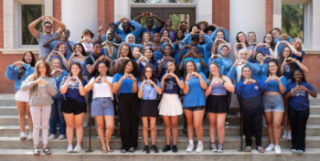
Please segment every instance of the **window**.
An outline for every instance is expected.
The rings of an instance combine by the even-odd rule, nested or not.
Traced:
[[[304,20],[304,5],[300,4],[286,4],[282,5],[282,17],[281,28],[282,32],[289,35],[293,38],[298,37],[302,39],[303,41],[304,35],[304,28],[303,24]]]
[[[132,0],[132,3],[193,3],[196,1],[194,0]]]
[[[179,25],[181,21],[186,21],[189,25],[190,23],[190,14],[169,14],[169,17],[172,21],[172,25],[173,23],[172,27],[176,30],[178,29],[178,25]]]

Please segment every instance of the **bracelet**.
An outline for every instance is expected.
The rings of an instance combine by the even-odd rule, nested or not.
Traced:
[[[294,92],[292,88],[291,91],[290,91],[293,97],[294,93]]]

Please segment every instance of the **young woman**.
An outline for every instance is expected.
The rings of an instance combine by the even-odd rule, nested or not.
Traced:
[[[139,71],[139,75],[141,75],[142,71],[143,70],[145,66],[152,65],[153,67],[153,71],[156,71],[158,66],[158,65],[154,60],[153,49],[151,48],[145,48],[144,51],[144,56],[140,57],[137,62],[138,64]]]
[[[139,57],[140,59],[142,55],[143,56],[141,52],[139,47],[137,46],[136,46],[132,48],[132,52],[133,56],[136,61],[136,63],[139,59]]]
[[[63,98],[63,96],[58,90],[56,95],[52,97],[53,99],[53,103],[51,106],[50,125],[50,133],[49,140],[53,140],[55,138],[56,132],[56,126],[59,121],[59,135],[58,139],[61,140],[65,138],[66,125],[65,120],[61,111],[61,105]],[[59,58],[56,58],[51,61],[51,75],[55,80],[57,89],[60,89],[60,85],[62,78],[68,75],[68,73],[67,71],[62,69],[62,64]]]
[[[295,38],[291,43],[296,50],[297,51],[296,54],[293,55],[293,57],[297,59],[301,62],[302,62],[304,57],[305,53],[302,49],[302,40],[299,38]]]
[[[291,152],[294,153],[302,154],[305,152],[306,146],[305,140],[306,136],[306,125],[309,117],[310,111],[309,95],[312,97],[316,98],[317,97],[317,93],[311,84],[307,83],[305,76],[302,70],[296,69],[293,73],[293,78],[294,82],[288,84],[287,87],[287,94],[285,95],[285,99],[289,99],[289,103],[288,114],[292,131],[292,143]]]
[[[102,148],[102,152],[105,153],[114,151],[110,148],[110,146],[109,142],[113,132],[114,126],[114,115],[113,96],[112,77],[108,76],[107,75],[107,70],[108,70],[107,66],[104,61],[100,61],[102,62],[98,62],[97,67],[96,65],[97,71],[96,76],[91,78],[89,82],[85,87],[84,89],[87,93],[88,92],[92,89],[93,91],[91,107],[91,115],[94,116],[98,127],[98,133],[100,140]],[[107,130],[106,128],[106,135],[105,133],[104,131],[106,126]]]
[[[268,87],[263,96],[263,103],[265,116],[268,130],[269,141],[270,143],[266,149],[266,151],[270,151],[274,149],[276,154],[281,154],[281,149],[279,143],[280,143],[281,129],[281,124],[283,116],[284,110],[284,102],[282,96],[285,92],[286,82],[287,82],[285,77],[281,74],[279,65],[277,59],[273,59],[269,61],[268,66],[268,70],[266,76],[268,77],[263,79],[267,83]]]
[[[61,60],[63,69],[66,70],[67,70],[69,57],[68,57],[67,53],[66,46],[63,42],[59,42],[61,43],[58,43],[56,47],[56,51],[54,50],[52,50],[52,51],[48,56],[46,60],[46,61],[49,65],[54,58],[59,58]]]
[[[166,74],[167,64],[170,61],[175,61],[175,60],[172,56],[173,50],[172,46],[170,44],[166,44],[168,45],[165,45],[164,50],[164,55],[160,62],[158,66],[157,73],[160,77],[161,78]],[[178,64],[177,62],[176,64]]]
[[[31,114],[33,123],[33,140],[34,144],[33,155],[39,155],[40,153],[38,146],[39,141],[40,129],[41,127],[42,131],[43,147],[43,152],[47,155],[51,154],[51,151],[47,145],[48,143],[49,120],[51,111],[51,105],[53,102],[52,98],[57,92],[56,84],[54,79],[50,76],[50,67],[45,61],[41,60],[36,63],[35,68],[35,72],[26,79],[22,84],[21,88],[24,92],[30,90],[30,97],[29,101],[30,109]]]
[[[70,74],[62,79],[60,87],[60,91],[64,96],[61,107],[61,111],[62,111],[65,119],[67,128],[66,127],[66,132],[68,144],[67,151],[68,153],[73,152],[82,152],[81,144],[83,136],[83,121],[85,113],[87,112],[86,109],[85,93],[84,87],[87,83],[87,81],[83,79],[82,73],[82,69],[80,63],[74,62],[71,66]],[[76,139],[77,145],[73,148],[72,144],[74,127],[76,128]]]
[[[152,42],[152,37],[150,33],[150,32],[147,31],[143,33],[141,43],[143,46],[145,43]]]
[[[241,49],[247,49],[248,53],[248,59],[251,58],[251,57],[253,54],[254,47],[249,45],[249,43],[248,43],[246,35],[242,32],[238,32],[236,38],[236,42],[237,42],[234,46],[234,53],[236,58],[240,57],[239,56],[238,51]]]
[[[182,114],[182,106],[180,101],[179,96],[180,89],[184,88],[183,78],[181,77],[180,76],[178,68],[172,59],[167,62],[166,69],[166,73],[163,77],[161,81],[161,86],[163,93],[162,98],[159,105],[159,114],[162,115],[163,120],[165,125],[165,131],[166,145],[163,149],[162,151],[165,152],[171,150],[170,141],[170,128],[172,128],[172,133],[173,141],[172,152],[176,153],[177,152],[178,152],[177,146],[178,128],[178,116]]]
[[[143,44],[138,44],[134,43],[137,42],[135,40],[135,36],[132,34],[128,34],[126,37],[126,41],[124,42],[129,43],[130,48],[134,48],[132,47],[137,46],[138,46],[141,50],[143,46],[141,45]],[[124,44],[123,42],[122,44]]]
[[[160,34],[158,33],[154,33],[153,37],[153,41],[154,43],[152,47],[152,48],[154,52],[154,58],[155,62],[157,62],[159,64],[163,57],[162,49],[160,45]]]
[[[205,96],[208,97],[206,103],[206,112],[207,112],[210,124],[210,130],[211,150],[214,152],[223,152],[223,146],[225,134],[225,128],[224,128],[226,117],[228,110],[228,97],[227,92],[234,92],[235,88],[231,81],[227,76],[223,76],[217,63],[210,63],[209,67],[210,73],[208,82],[208,86],[209,85],[205,92]],[[215,143],[216,133],[216,128],[218,132],[219,143],[217,148]]]
[[[88,54],[86,55],[90,55],[90,54],[93,49],[93,47],[94,39],[93,41],[94,34],[91,30],[87,29],[85,29],[82,33],[81,38],[82,39],[78,42],[82,44],[84,48],[86,53]]]
[[[175,43],[173,40],[172,42],[174,42],[173,44],[173,48],[174,52],[173,56],[176,61],[180,60],[179,58],[180,50],[182,46],[182,43],[181,42],[184,38],[184,34],[182,30],[180,29],[176,31],[175,36],[176,40],[175,38]]]
[[[248,43],[249,45],[253,45],[253,46],[257,45],[256,35],[255,32],[249,32],[248,35]]]
[[[77,62],[82,66],[80,67],[84,70],[82,72],[83,78],[84,76],[87,81],[89,75],[86,69],[86,65],[85,61],[88,56],[82,44],[80,43],[76,43],[74,46],[74,51],[72,55],[70,57],[68,61],[67,69],[69,70],[71,69],[71,65],[73,62]]]
[[[160,33],[161,33],[166,29],[168,32],[169,30],[169,35],[172,42],[174,42],[177,37],[176,38],[175,31],[172,27],[173,24],[171,19],[167,19],[165,25],[161,30]]]
[[[195,64],[192,60],[190,60],[186,62],[186,67],[184,73],[185,85],[183,89],[183,93],[185,94],[183,101],[183,106],[185,117],[186,115],[189,144],[186,150],[188,152],[189,152],[193,151],[194,147],[193,142],[193,133],[194,129],[192,128],[195,128],[198,139],[198,143],[197,147],[196,152],[202,152],[203,150],[203,129],[202,127],[203,117],[205,110],[205,96],[204,91],[207,87],[208,81],[206,77],[202,72],[198,72],[197,66]]]
[[[118,50],[117,59],[115,62],[114,69],[114,73],[118,73],[119,72],[118,69],[121,65],[122,63],[128,59],[135,60],[134,58],[129,44],[123,43],[119,48]]]
[[[17,61],[7,67],[7,69],[5,72],[5,77],[10,80],[14,80],[15,81],[14,86],[16,105],[18,110],[19,116],[20,136],[20,140],[27,140],[25,139],[31,140],[33,136],[32,132],[33,128],[32,118],[31,116],[29,103],[29,91],[22,91],[21,88],[21,83],[30,75],[34,73],[34,66],[36,61],[34,55],[31,51],[26,51],[28,52],[25,52],[21,61]],[[28,118],[29,132],[28,136],[26,135],[25,128],[26,120],[25,116],[27,112]]]
[[[138,122],[139,120],[136,114],[138,113],[138,98],[136,94],[138,90],[137,83],[138,69],[137,65],[135,61],[131,59],[124,61],[121,65],[118,71],[120,71],[114,75],[113,81],[113,85],[114,93],[116,93],[119,101],[118,108],[120,120],[120,129],[122,145],[121,148],[121,153],[126,153],[127,151],[134,152],[138,145]]]
[[[155,152],[156,153],[158,153],[158,149],[155,145],[156,133],[156,117],[157,119],[159,113],[157,95],[162,93],[160,83],[157,79],[155,75],[154,70],[152,65],[148,65],[146,66],[145,66],[139,79],[138,86],[138,97],[141,99],[139,105],[139,117],[141,117],[143,125],[143,135],[145,146],[143,151],[149,154],[150,150],[150,149],[148,145],[148,129],[149,121],[147,120],[150,120],[151,137],[151,144],[152,142],[151,150]]]
[[[241,80],[237,83],[235,88],[235,92],[242,97],[243,101],[241,102],[243,107],[243,118],[244,132],[246,140],[246,145],[245,152],[251,152],[252,140],[252,135],[255,134],[256,144],[256,148],[258,152],[262,153],[266,152],[261,145],[262,139],[262,123],[263,107],[261,98],[261,94],[267,89],[267,84],[263,81],[258,80],[251,77],[251,70],[249,66],[242,67],[242,73]]]

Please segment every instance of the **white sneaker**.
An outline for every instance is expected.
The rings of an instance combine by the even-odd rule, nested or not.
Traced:
[[[275,154],[281,154],[281,149],[279,145],[276,145],[275,148]]]
[[[274,149],[275,145],[272,143],[271,142],[265,150],[266,151],[272,151]]]
[[[33,133],[31,132],[29,132],[28,136],[28,140],[33,140]]]
[[[197,153],[199,153],[203,151],[203,144],[198,144],[196,150]]]
[[[62,135],[59,135],[58,139],[61,140],[65,139],[65,135],[61,134]]]
[[[285,128],[283,131],[282,137],[280,138],[285,139],[286,139],[288,134],[288,132]]]
[[[52,140],[56,139],[55,138],[55,135],[54,134],[50,134],[49,138],[47,139]]]
[[[26,133],[25,132],[21,132],[20,134],[20,138],[21,142],[22,140],[26,140],[27,138]]]
[[[287,139],[290,140],[291,140],[291,130],[290,130],[286,133],[289,133],[287,135]]]
[[[67,149],[67,153],[69,153],[73,152],[73,148],[71,143],[70,145],[68,145]]]
[[[83,127],[88,127],[88,123],[83,123]]]
[[[194,148],[194,145],[193,144],[189,144],[186,150],[186,152],[192,152]]]
[[[79,153],[83,150],[82,149],[81,146],[77,144],[73,150],[74,152]]]

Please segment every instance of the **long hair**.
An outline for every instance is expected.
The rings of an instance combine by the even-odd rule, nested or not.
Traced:
[[[300,46],[296,48],[297,51],[301,51],[302,49],[302,40],[301,39],[297,37],[298,38],[294,38],[295,43],[297,41],[301,42],[300,43]]]
[[[166,64],[171,63],[173,63],[175,67],[175,71],[173,72],[179,79],[181,77],[179,69],[177,65],[174,60],[170,60],[166,62],[168,63]],[[166,68],[167,68],[166,70],[168,71],[168,70],[168,64]],[[171,78],[166,78],[169,79]]]
[[[299,72],[302,74],[302,81],[307,83],[306,76],[305,78],[305,74],[300,68],[299,70],[298,68],[294,70],[292,76],[292,80],[294,80],[294,73],[298,71]]]
[[[175,39],[178,40],[178,32],[180,32],[181,30],[182,34],[182,38],[179,40],[183,40],[185,37],[183,31],[180,29],[178,29],[175,33]]]
[[[210,66],[213,65],[214,65],[218,68],[219,78],[222,79],[222,77],[223,77],[221,73],[220,68],[216,62],[211,62],[209,65],[209,70],[210,70]],[[209,73],[208,81],[211,82],[213,78],[213,75],[210,71]]]
[[[124,43],[121,45],[120,46],[118,50],[117,57],[118,60],[122,55],[122,50],[124,46],[127,46],[129,51],[128,50],[128,54],[127,57],[133,60],[134,60],[134,57],[133,57],[131,49],[129,45],[125,43]]]
[[[265,39],[268,34],[270,34],[271,36],[271,40],[272,38],[270,45],[271,49],[273,50],[275,46],[274,39],[272,35],[272,34],[268,33],[264,36],[263,41],[263,43],[266,43]]]
[[[144,38],[143,38],[145,34],[148,34],[150,38],[149,42],[152,42],[152,37],[150,33],[150,32],[147,31],[143,33],[141,41],[141,44],[144,44],[145,43]]]
[[[162,38],[165,30],[166,32],[167,30],[168,36],[169,38],[170,36],[170,34],[168,30],[166,29],[164,29],[160,34],[161,39]]]
[[[44,60],[41,60],[37,61],[37,62],[35,66],[35,70],[33,74],[31,76],[31,80],[33,81],[37,80],[40,76],[39,68],[40,64],[43,64],[44,65],[46,69],[46,74],[45,72],[46,77],[52,77],[51,74],[51,70],[49,64]],[[37,90],[38,86],[37,84],[35,85],[31,88],[31,92],[35,92]]]
[[[60,69],[62,69],[62,63],[60,59],[59,58],[56,58],[52,59],[50,63],[51,71],[53,70],[53,65],[54,61],[58,60],[60,64]],[[59,76],[61,74],[60,72]]]
[[[186,63],[186,66],[184,70],[184,79],[186,79],[188,73],[187,70],[187,65],[189,62],[193,64],[194,68],[194,72],[195,72],[199,73],[198,69],[194,61],[190,60],[189,59]]]
[[[73,75],[72,70],[72,66],[74,66],[75,65],[79,67],[80,71],[78,75],[78,78],[81,80],[83,80],[82,70],[83,70],[81,67],[80,63],[78,62],[73,62],[71,65],[70,72],[69,73],[72,78]]]
[[[244,68],[241,69],[241,79],[239,80],[243,80],[244,79],[243,74],[243,70],[246,68],[250,68],[248,69],[252,72],[250,66],[246,65],[242,67]],[[251,78],[252,74],[251,72],[251,76],[250,76]]]
[[[99,72],[99,66],[100,64],[104,64],[105,65],[107,69],[107,73],[105,73],[107,76],[111,74],[108,72],[110,72],[107,65],[105,61],[99,61],[96,66],[96,72],[97,70],[95,77],[96,78],[100,75],[102,74]]]
[[[281,64],[282,67],[282,64],[285,58],[283,55],[283,50],[284,52],[285,48],[288,48],[290,52],[289,56],[287,57],[291,57],[293,54],[289,46],[287,45],[286,45],[281,49],[280,53],[279,60]],[[292,71],[296,69],[296,65],[294,63],[290,63],[289,66],[290,66],[290,70]]]
[[[66,46],[66,50],[65,53],[61,53],[64,55],[65,58],[67,55],[67,45],[63,42],[59,42],[56,47],[56,51],[58,51],[60,47],[60,46],[65,45]]]
[[[141,82],[147,78],[145,76],[147,68],[150,68],[152,71],[152,75],[150,79],[154,82],[157,83],[158,79],[156,77],[153,67],[153,65],[146,65],[142,71],[142,72],[139,78],[139,82],[140,80]]]
[[[149,62],[152,64],[155,64],[156,63],[154,59],[154,52],[152,48],[151,47],[147,48],[144,48],[143,51],[145,57],[145,53],[148,49],[149,50],[152,52],[152,56]]]
[[[133,70],[129,73],[133,74],[136,78],[137,77],[139,72],[137,64],[135,60],[131,59],[127,60],[129,59],[126,60],[122,63],[118,69],[118,70],[117,72],[123,75],[124,73],[125,75],[125,68],[128,63],[131,62],[133,66]]]
[[[241,31],[237,33],[236,37],[236,41],[239,43],[241,43],[241,42],[238,37],[239,34],[243,34],[245,37],[245,44],[247,48],[249,46],[247,38],[245,33]]]
[[[168,56],[171,56],[172,58],[173,54],[173,48],[171,44],[167,44],[164,46],[164,50],[167,46],[169,46],[171,50],[171,54],[170,52],[171,55]],[[167,55],[165,55],[165,52],[164,54],[166,57]]]
[[[277,77],[281,77],[282,76],[280,68],[281,68],[279,65],[278,60],[274,59],[271,59],[268,64],[268,70],[266,76],[269,77],[271,73],[270,72],[269,68],[269,64],[273,62],[273,64],[274,62],[277,67],[276,75]]]
[[[26,54],[29,53],[30,53],[30,54],[32,58],[32,60],[29,65],[33,67],[35,66],[36,60],[34,55],[32,51],[26,51],[23,55],[22,61],[27,64],[26,60],[25,59]],[[20,79],[22,78],[24,73],[25,73],[26,68],[22,66],[22,67],[19,68],[17,78]]]
[[[86,53],[84,48],[82,44],[80,43],[76,43],[74,46],[73,50],[75,51],[75,49],[77,45],[81,47],[82,49],[81,55],[82,54],[84,56],[88,56],[88,54]]]
[[[219,31],[220,32],[223,34],[223,38],[227,43],[226,37],[222,29],[219,29],[216,33],[215,41],[217,39],[217,35]]]

